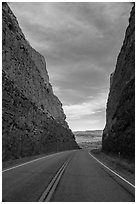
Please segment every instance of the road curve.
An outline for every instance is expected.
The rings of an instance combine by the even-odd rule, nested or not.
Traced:
[[[52,192],[51,196],[49,201],[56,202],[134,202],[134,191],[133,187],[124,182],[118,178],[106,169],[101,166],[94,158],[90,156],[86,150],[78,150],[76,151],[68,151],[52,155],[16,168],[3,172],[3,180],[2,191],[3,201],[12,202],[34,202],[41,201],[41,199],[49,187],[52,186],[51,190]],[[42,199],[42,201],[46,201],[46,199]]]

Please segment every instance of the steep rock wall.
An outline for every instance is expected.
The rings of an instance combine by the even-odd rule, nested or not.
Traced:
[[[2,106],[3,110],[2,115],[2,124],[3,160],[7,160],[13,158],[17,158],[45,152],[58,151],[62,150],[78,148],[74,137],[65,120],[65,115],[63,111],[61,102],[58,99],[53,93],[51,84],[49,83],[49,79],[44,58],[29,45],[22,32],[14,15],[7,4],[3,2],[3,31],[2,35],[3,41],[3,56],[2,87]]]
[[[3,45],[3,69],[7,74],[16,84],[20,90],[22,90],[24,95],[29,99],[35,103],[38,107],[42,109],[53,117],[65,126],[68,127],[65,121],[66,116],[63,112],[61,103],[58,99],[53,93],[51,84],[49,82],[49,77],[46,69],[46,65],[44,57],[42,56],[31,47],[27,41],[19,26],[15,16],[14,15],[6,3],[3,3],[3,26],[2,24],[3,31],[2,35]]]
[[[129,21],[129,25],[126,31],[125,39],[117,60],[116,68],[110,79],[110,92],[108,98],[106,116],[106,124],[105,128],[103,132],[102,147],[105,151],[110,152],[118,153],[120,152],[123,156],[133,158],[135,153],[134,151],[135,149],[135,7],[133,6],[130,17]]]

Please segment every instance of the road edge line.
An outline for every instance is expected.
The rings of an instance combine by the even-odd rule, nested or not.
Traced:
[[[60,152],[52,154],[42,157],[29,161],[16,166],[14,166],[10,168],[3,170],[2,169],[2,173],[6,172],[19,167],[23,166],[27,164],[32,163],[39,160],[49,157],[51,157],[58,154],[64,153],[64,151],[62,152]],[[76,150],[71,150],[74,151]],[[67,149],[67,151],[68,151],[68,150]],[[66,152],[66,151],[65,150],[65,152]]]
[[[117,173],[115,172],[104,164],[95,157],[89,152],[88,152],[91,157],[92,157],[103,166],[117,176],[125,182],[134,188],[135,188],[135,186],[124,178]]]

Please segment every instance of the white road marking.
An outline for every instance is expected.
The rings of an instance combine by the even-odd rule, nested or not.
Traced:
[[[14,166],[10,168],[3,170],[2,173],[6,172],[19,167],[29,164],[42,159],[54,156],[60,154],[65,153],[63,152],[60,152],[56,153],[49,155],[36,159],[26,162],[16,166]],[[71,151],[75,151],[77,150],[73,150]],[[66,152],[66,151],[65,150],[65,152]]]
[[[118,174],[108,167],[101,162],[89,152],[88,152],[91,157],[92,157],[103,166],[109,170],[110,171],[121,179],[134,188],[135,188],[135,186],[124,178]]]
[[[63,174],[65,169],[66,169],[67,166],[69,162],[69,160],[63,163],[63,164],[56,174],[51,181],[46,189],[43,193],[38,201],[39,202],[48,202],[50,201],[53,194]]]

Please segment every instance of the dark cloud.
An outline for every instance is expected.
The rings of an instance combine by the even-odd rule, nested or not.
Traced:
[[[11,7],[18,19],[21,27],[26,37],[32,46],[37,50],[45,57],[50,78],[55,94],[59,97],[62,102],[71,128],[75,130],[78,129],[99,129],[104,127],[105,121],[105,112],[106,100],[109,88],[109,74],[115,69],[116,59],[121,47],[128,21],[130,11],[132,5],[128,3],[122,3],[102,2],[98,3],[88,2],[83,3],[79,2],[65,2],[57,3],[53,2],[37,3],[26,3],[10,3]]]

